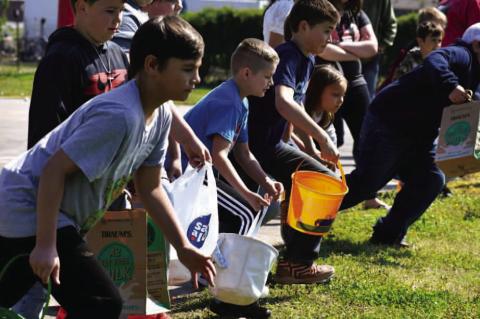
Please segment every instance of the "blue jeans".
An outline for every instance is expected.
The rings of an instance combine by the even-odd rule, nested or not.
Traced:
[[[385,217],[381,218],[375,227],[374,235],[385,243],[395,243],[405,235],[410,225],[414,223],[425,211],[435,199],[442,189],[445,179],[444,174],[439,170],[434,161],[434,143],[433,138],[423,138],[412,135],[408,137],[388,127],[377,117],[368,111],[363,125],[360,137],[359,150],[359,157],[356,168],[351,174],[347,175],[347,181],[349,188],[349,193],[345,196],[340,209],[347,209],[366,199],[373,193],[379,190],[396,175],[405,183],[395,198],[392,208]]]
[[[353,139],[353,157],[356,163],[358,155],[358,147],[360,132],[365,114],[370,102],[368,91],[366,85],[360,85],[358,86],[348,88],[345,96],[344,103],[336,114],[333,123],[335,128],[337,139],[337,146],[339,147],[343,145],[344,139],[343,119],[344,119],[349,129]]]
[[[370,98],[371,101],[375,97],[377,84],[378,80],[378,77],[380,69],[380,65],[381,55],[377,55],[369,61],[362,64],[362,72],[365,79],[366,80]]]

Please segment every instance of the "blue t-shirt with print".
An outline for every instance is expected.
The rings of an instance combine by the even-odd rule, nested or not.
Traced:
[[[231,79],[226,81],[214,89],[193,107],[184,117],[186,121],[191,127],[198,137],[210,151],[212,151],[213,139],[213,135],[219,135],[229,142],[232,148],[237,143],[248,143],[247,121],[248,115],[248,102],[246,98],[242,99],[239,94],[239,90],[234,80]],[[188,161],[184,153],[182,156],[182,165],[184,169]]]
[[[57,221],[57,228],[72,225],[85,232],[92,227],[123,189],[132,176],[133,172],[143,165],[150,166],[162,166],[165,157],[171,120],[170,107],[161,106],[155,110],[151,121],[147,126],[136,82],[133,80],[112,91],[93,98],[78,109],[65,121],[39,141],[35,146],[5,166],[0,172],[0,236],[15,238],[35,236],[37,224],[37,200],[39,180],[43,169],[51,156],[61,150],[75,163],[79,170],[66,178]]]
[[[249,97],[250,111],[248,123],[250,139],[249,146],[255,156],[262,162],[269,159],[274,149],[281,141],[287,122],[278,112],[275,106],[275,86],[282,85],[294,89],[294,100],[301,105],[307,89],[308,83],[314,68],[314,59],[313,55],[305,56],[295,43],[290,40],[276,47],[280,60],[273,78],[274,84],[266,93],[264,97],[260,98],[256,97]]]

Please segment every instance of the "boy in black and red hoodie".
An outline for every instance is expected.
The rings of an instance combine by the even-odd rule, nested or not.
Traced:
[[[32,148],[37,142],[65,120],[78,108],[85,102],[98,95],[109,91],[125,82],[127,78],[128,59],[119,46],[110,40],[118,29],[125,0],[71,0],[75,18],[74,26],[59,28],[49,38],[45,55],[36,70],[29,112],[28,133],[28,149]],[[37,283],[29,292],[13,309],[26,317],[34,317],[38,315],[42,307],[44,296],[43,287]]]
[[[75,21],[73,26],[61,28],[56,31],[50,36],[45,56],[40,63],[35,76],[29,114],[28,143],[29,149],[43,137],[71,115],[82,104],[95,96],[108,91],[124,83],[127,77],[128,59],[119,46],[110,40],[118,29],[120,23],[124,0],[72,0],[72,7],[75,13]]]

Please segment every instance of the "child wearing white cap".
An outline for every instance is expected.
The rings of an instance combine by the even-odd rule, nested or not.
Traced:
[[[425,60],[422,65],[390,84],[379,93],[372,102],[363,123],[359,150],[360,154],[356,169],[346,177],[350,191],[343,200],[341,209],[349,208],[366,199],[368,195],[380,189],[394,176],[398,176],[405,184],[395,198],[393,205],[388,214],[377,221],[371,239],[371,243],[395,246],[407,246],[405,238],[408,229],[427,209],[439,193],[444,183],[444,175],[434,163],[435,143],[440,125],[443,108],[452,104],[460,104],[466,102],[471,96],[468,90],[476,90],[480,80],[480,22],[468,28],[461,40],[454,45],[433,51]]]

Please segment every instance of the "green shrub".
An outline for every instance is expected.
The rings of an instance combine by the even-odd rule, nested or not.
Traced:
[[[401,50],[405,48],[415,40],[416,29],[417,25],[417,12],[412,13],[400,16],[397,20],[398,24],[397,33],[393,46],[388,48],[386,50],[382,65],[382,69],[383,73],[387,72],[389,67],[397,58]]]
[[[230,56],[238,44],[244,39],[250,37],[262,39],[263,19],[263,10],[253,9],[235,9],[228,7],[219,9],[207,8],[199,12],[194,13],[188,12],[183,17],[192,24],[202,35],[206,45],[201,74],[203,78],[209,72],[220,69],[226,71],[229,69]],[[415,39],[415,33],[417,21],[417,13],[411,13],[398,17],[398,32],[393,46],[387,49],[383,63],[382,71],[386,72],[389,66],[396,59],[402,48],[404,48]]]
[[[213,66],[225,70],[229,70],[230,57],[237,46],[243,39],[251,37],[262,39],[262,31],[263,11],[255,9],[244,9],[240,10],[226,7],[219,9],[208,8],[196,13],[186,13],[183,17],[193,25],[202,35],[206,44],[201,75],[205,75]]]

